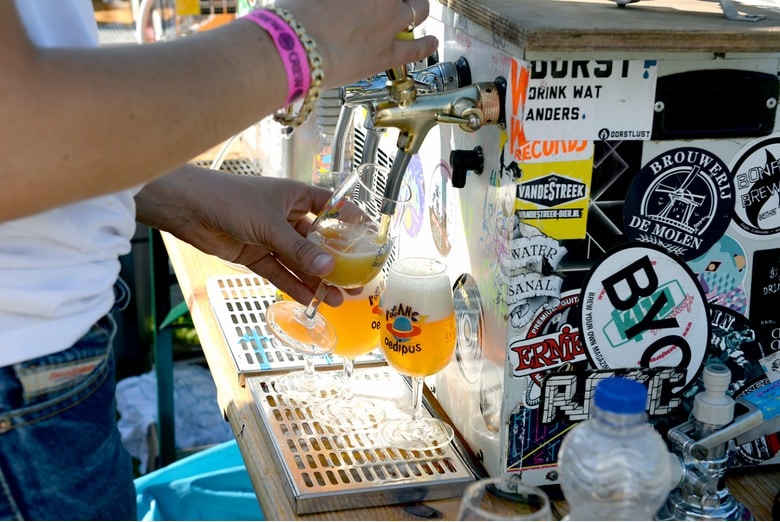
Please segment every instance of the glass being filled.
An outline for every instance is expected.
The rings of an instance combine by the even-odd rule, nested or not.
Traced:
[[[370,162],[353,171],[337,189],[310,227],[307,237],[333,256],[335,263],[334,269],[323,278],[310,303],[305,305],[289,300],[278,300],[267,309],[266,322],[277,339],[290,350],[304,356],[305,366],[303,370],[281,376],[276,382],[276,391],[305,400],[321,398],[321,391],[325,384],[321,375],[314,371],[314,357],[330,354],[336,349],[340,337],[334,324],[318,310],[330,287],[350,290],[366,286],[380,274],[397,238],[399,229],[398,211],[411,199],[411,191],[405,185],[391,205],[397,211],[391,215],[380,212],[388,204],[384,191],[389,173],[388,168]]]

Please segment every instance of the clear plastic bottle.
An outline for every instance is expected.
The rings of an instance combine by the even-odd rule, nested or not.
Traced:
[[[675,484],[674,455],[670,453],[662,437],[647,421],[645,409],[647,391],[644,385],[628,379],[612,377],[600,382],[596,387],[592,414],[590,418],[576,425],[565,437],[559,452],[558,465],[561,489],[569,506],[568,520],[652,520]]]

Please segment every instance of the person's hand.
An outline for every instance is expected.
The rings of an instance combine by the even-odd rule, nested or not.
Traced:
[[[405,30],[411,25],[419,25],[429,16],[429,0],[319,0],[315,2],[308,0],[278,0],[275,5],[287,9],[302,24],[317,43],[317,50],[322,57],[325,77],[325,87],[335,87],[349,84],[385,70],[425,59],[435,52],[438,44],[436,37],[427,36],[411,40],[395,38],[397,34]]]
[[[327,201],[332,192],[290,179],[240,175],[202,169],[189,165],[145,186],[136,197],[138,221],[169,232],[204,252],[247,267],[262,276],[300,302],[308,303],[322,275],[329,273],[333,267],[333,258],[305,238],[313,217]],[[331,305],[339,305],[343,298],[336,289],[329,291],[326,302]]]

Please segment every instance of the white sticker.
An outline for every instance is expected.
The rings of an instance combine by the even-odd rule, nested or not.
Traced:
[[[685,387],[694,378],[703,361],[709,343],[710,335],[707,304],[701,289],[691,271],[685,264],[653,245],[633,242],[624,244],[605,256],[589,274],[580,297],[582,338],[592,364],[598,369],[672,367],[686,373]]]
[[[512,133],[511,141],[562,140],[650,140],[652,131],[657,73],[657,60],[536,60],[524,67],[528,62],[521,62],[510,68],[513,76],[510,82],[511,91],[507,99],[507,112]],[[518,122],[523,131],[517,133]]]

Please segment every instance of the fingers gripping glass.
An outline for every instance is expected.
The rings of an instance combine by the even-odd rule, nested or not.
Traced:
[[[399,226],[398,212],[392,215],[382,214],[379,210],[387,206],[384,190],[389,173],[388,169],[373,163],[360,166],[340,185],[312,224],[307,237],[331,255],[335,261],[334,269],[323,278],[308,306],[292,301],[278,301],[269,307],[266,314],[267,324],[277,338],[290,349],[309,358],[330,353],[335,349],[338,339],[334,325],[318,312],[318,308],[331,286],[347,289],[359,288],[373,280],[381,271],[397,237]],[[399,209],[412,198],[408,186],[404,186],[396,200],[392,201],[390,206]],[[305,372],[313,374],[313,365],[308,363]]]

